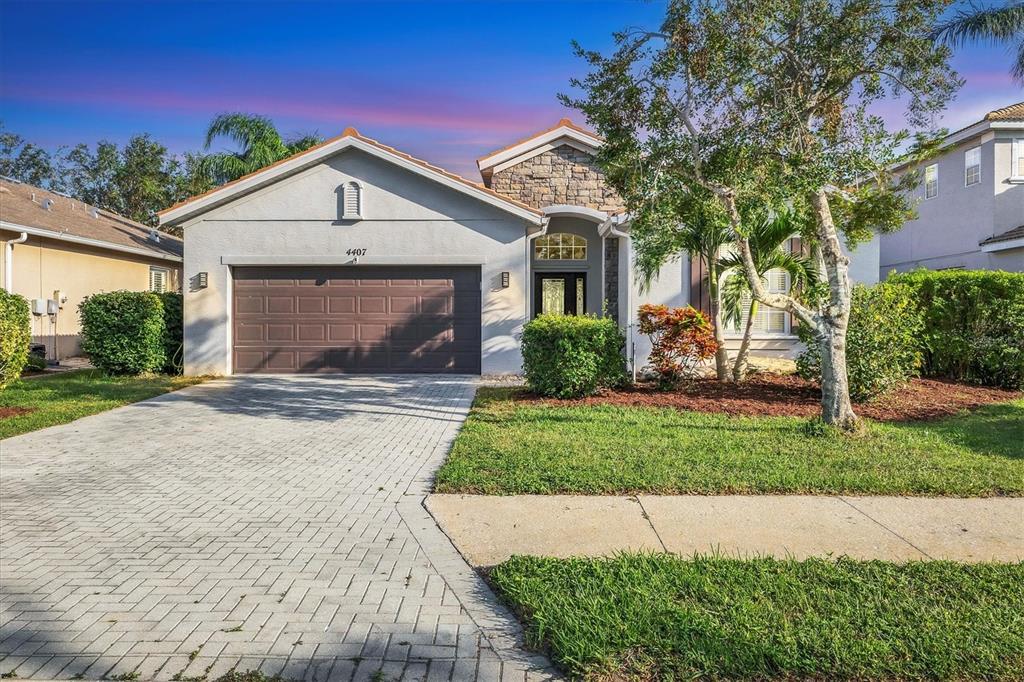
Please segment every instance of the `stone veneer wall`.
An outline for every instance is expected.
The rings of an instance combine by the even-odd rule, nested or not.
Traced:
[[[493,174],[490,185],[493,190],[537,208],[560,204],[583,206],[603,211],[614,211],[622,208],[622,201],[615,191],[605,183],[603,171],[598,167],[592,155],[567,145],[563,145]]]
[[[606,237],[605,242],[604,265],[604,273],[605,279],[604,294],[606,310],[605,314],[617,323],[619,322],[619,305],[618,298],[619,276],[619,239],[615,237]]]

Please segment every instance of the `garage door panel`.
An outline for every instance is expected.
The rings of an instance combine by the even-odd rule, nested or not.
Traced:
[[[361,267],[355,271],[351,268],[307,267],[235,268],[234,368],[236,372],[349,372],[353,373],[414,372],[447,372],[480,373],[480,276],[478,268],[454,267]]]
[[[295,312],[295,299],[291,296],[267,296],[265,305],[267,313],[274,314],[279,314],[283,313],[288,314]]]

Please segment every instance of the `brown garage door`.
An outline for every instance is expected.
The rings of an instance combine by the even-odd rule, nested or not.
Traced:
[[[312,372],[395,373],[418,372],[480,373],[481,349],[481,314],[480,269],[475,267],[238,267],[234,269],[233,317],[233,363],[235,372],[301,373]]]

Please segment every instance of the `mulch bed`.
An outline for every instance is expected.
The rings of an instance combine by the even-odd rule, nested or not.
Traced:
[[[10,418],[27,414],[36,411],[37,408],[7,407],[0,407],[0,419]]]
[[[576,400],[555,400],[524,393],[518,395],[517,400],[558,405],[612,405],[673,408],[690,411],[755,416],[787,416],[810,417],[820,413],[820,389],[816,384],[790,374],[757,373],[740,384],[723,383],[707,378],[696,379],[690,386],[674,391],[660,391],[651,385],[639,384],[625,389],[605,391],[598,395]],[[1024,396],[1022,392],[929,379],[913,379],[908,385],[864,404],[854,404],[854,410],[858,415],[880,421],[899,422],[935,420],[992,403],[1013,400]]]

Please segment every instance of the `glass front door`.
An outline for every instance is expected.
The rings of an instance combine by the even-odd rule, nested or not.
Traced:
[[[535,273],[534,291],[535,295],[534,315],[545,314],[562,314],[571,315],[584,314],[586,310],[586,273]]]

